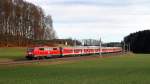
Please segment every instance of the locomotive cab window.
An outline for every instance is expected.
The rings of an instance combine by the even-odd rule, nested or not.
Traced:
[[[35,49],[33,48],[28,48],[27,51],[33,51]]]

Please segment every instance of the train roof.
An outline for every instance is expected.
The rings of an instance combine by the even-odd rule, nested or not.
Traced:
[[[69,46],[67,47],[61,47],[64,48],[77,48],[75,49],[80,48],[80,49],[83,48],[94,48],[92,49],[96,48],[100,48],[99,46],[70,46],[72,47]],[[33,48],[61,48],[59,47],[54,47],[42,46],[38,47],[40,46],[36,47],[30,47]],[[120,48],[122,47],[104,47],[102,46],[101,48]]]

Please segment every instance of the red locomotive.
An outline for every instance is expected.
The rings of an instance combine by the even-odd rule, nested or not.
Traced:
[[[61,57],[65,56],[66,58],[66,56],[75,55],[84,55],[93,54],[97,54],[101,52],[102,53],[110,53],[121,52],[122,50],[122,48],[120,47],[101,47],[101,48],[97,46],[79,46],[77,47],[38,47],[28,48],[27,51],[26,58],[31,59],[37,58],[41,58],[45,57],[43,58],[57,57]]]

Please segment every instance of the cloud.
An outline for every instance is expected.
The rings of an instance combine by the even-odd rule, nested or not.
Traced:
[[[149,12],[150,5],[150,1],[148,0],[27,0],[29,1],[36,4],[40,6],[44,9],[45,13],[48,14],[52,15],[54,22],[54,27],[57,33],[60,38],[66,38],[70,37],[82,39],[89,38],[94,38],[98,39],[100,35],[105,42],[112,41],[121,41],[123,38],[125,36],[132,32],[133,32],[150,28],[150,23],[149,25],[150,19],[150,10]]]
[[[96,5],[110,6],[111,5],[116,6],[114,5],[119,6],[124,5],[128,5],[128,0],[123,0],[125,1],[119,0],[55,0],[51,1],[45,0],[25,0],[27,1],[35,3],[39,3],[43,5],[47,5],[45,4],[50,5],[54,5],[52,4],[59,5],[63,5],[61,4],[66,5],[71,5],[82,4],[82,5],[84,4],[89,5],[93,5],[91,4]]]

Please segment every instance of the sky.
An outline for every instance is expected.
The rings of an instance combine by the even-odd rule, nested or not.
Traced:
[[[46,15],[50,15],[52,16],[54,28],[59,38],[63,38],[82,39],[97,39],[102,38],[100,39],[104,42],[119,42],[124,39],[123,38],[131,33],[142,30],[150,29],[150,0],[25,0],[39,6],[43,9]]]

